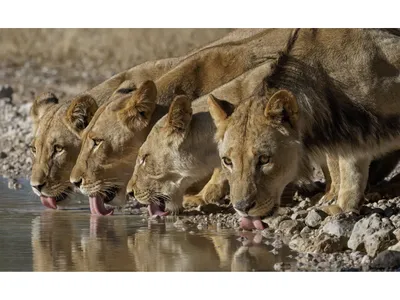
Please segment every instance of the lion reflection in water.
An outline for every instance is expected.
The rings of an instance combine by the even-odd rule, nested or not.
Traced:
[[[273,265],[285,259],[282,254],[273,255],[265,244],[249,242],[244,246],[238,241],[236,236],[208,231],[192,234],[186,231],[184,232],[174,227],[173,222],[163,221],[152,221],[148,223],[148,228],[138,226],[137,219],[123,216],[117,216],[113,218],[91,216],[89,225],[87,216],[74,213],[51,211],[46,211],[32,222],[33,271],[213,271],[217,270],[228,271],[250,271],[255,270],[266,271],[273,270]],[[250,241],[255,236],[251,233],[247,233]]]

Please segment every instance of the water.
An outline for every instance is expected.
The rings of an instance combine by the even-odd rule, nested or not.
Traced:
[[[277,255],[271,254],[272,247],[260,242],[262,236],[251,233],[244,233],[233,230],[225,230],[214,228],[199,230],[194,226],[185,230],[174,227],[175,217],[168,217],[164,220],[147,220],[140,216],[121,215],[107,216],[90,216],[85,203],[69,210],[49,210],[44,208],[37,197],[32,194],[27,181],[21,181],[24,187],[20,190],[8,190],[6,179],[0,178],[0,271],[272,271],[275,263],[284,261],[289,262],[290,249],[282,248]],[[246,235],[244,243],[240,235]]]

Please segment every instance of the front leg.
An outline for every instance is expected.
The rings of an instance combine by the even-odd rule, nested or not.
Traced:
[[[324,196],[320,200],[323,204],[331,201],[334,199],[338,199],[338,196],[340,188],[340,178],[341,180],[340,174],[339,161],[338,157],[331,156],[327,155],[326,158],[326,166],[321,166],[326,182],[326,191]]]
[[[195,206],[218,202],[221,199],[228,195],[229,191],[229,186],[227,180],[223,176],[220,168],[215,168],[212,177],[198,194],[194,195],[186,195],[184,198],[184,207]]]
[[[341,157],[340,157],[339,161],[340,175],[340,187],[338,195],[338,200],[337,205],[345,212],[356,212],[358,213],[361,206],[364,201],[364,193],[367,185],[368,179],[368,175],[369,167],[371,160],[370,158]]]

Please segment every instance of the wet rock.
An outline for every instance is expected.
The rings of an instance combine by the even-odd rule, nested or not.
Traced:
[[[376,254],[385,249],[393,243],[392,238],[394,237],[392,233],[394,229],[390,222],[388,218],[382,218],[377,214],[373,214],[368,217],[360,220],[356,223],[353,229],[350,237],[348,241],[348,247],[353,250],[366,251],[369,256],[374,257]]]
[[[277,239],[271,244],[274,248],[279,249],[283,247],[283,243],[282,240],[278,239]]]
[[[345,218],[343,219],[335,219],[328,222],[322,227],[322,232],[338,237],[345,237],[349,238],[355,224],[355,220],[351,218]]]
[[[324,212],[320,210],[316,209],[314,209],[310,211],[305,219],[305,224],[310,227],[313,228],[314,228],[318,227],[321,223],[328,215]]]
[[[386,250],[379,253],[376,258],[372,261],[371,266],[372,268],[377,269],[381,269],[388,270],[400,268],[400,252],[396,251]]]

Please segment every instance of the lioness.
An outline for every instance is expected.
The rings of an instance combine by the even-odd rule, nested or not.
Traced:
[[[92,117],[98,106],[109,99],[111,95],[124,94],[135,89],[134,82],[140,82],[144,80],[156,79],[174,66],[179,59],[172,58],[163,60],[148,62],[116,75],[90,90],[77,96],[69,101],[60,102],[53,93],[45,93],[36,98],[31,108],[31,117],[33,121],[34,137],[30,146],[33,158],[32,172],[30,182],[33,190],[40,198],[45,207],[53,208],[67,204],[66,200],[73,189],[73,185],[69,181],[69,176],[79,152],[81,143],[80,134]]]
[[[105,104],[98,110],[83,134],[83,142],[80,154],[72,171],[70,181],[80,188],[82,193],[89,196],[93,213],[104,214],[109,214],[113,211],[105,208],[104,204],[116,199],[112,204],[124,203],[126,186],[132,174],[138,150],[146,138],[151,128],[167,112],[175,94],[186,94],[191,101],[211,91],[221,85],[237,77],[267,60],[270,55],[276,55],[277,49],[281,49],[291,31],[287,30],[270,30],[258,31],[252,36],[236,42],[228,42],[205,48],[186,58],[173,69],[162,76],[154,83],[149,81],[145,82],[130,96],[126,96]]]
[[[312,156],[316,161],[328,154],[331,160],[338,160],[339,172],[332,171],[329,163],[330,172],[339,175],[340,179],[336,210],[343,211],[357,211],[362,202],[367,180],[369,164],[372,158],[392,150],[399,148],[400,112],[400,87],[399,82],[400,54],[400,32],[395,30],[349,29],[302,29],[295,31],[288,44],[289,51],[282,54],[274,71],[266,76],[258,94],[242,102],[232,111],[214,100],[209,102],[213,118],[218,129],[216,137],[223,168],[230,185],[230,198],[236,210],[242,217],[242,227],[247,228],[264,228],[261,219],[279,205],[282,191],[287,184],[295,179],[305,160]]]
[[[148,205],[150,215],[164,215],[170,212],[178,212],[181,207],[184,194],[191,185],[209,177],[215,167],[217,168],[209,182],[199,195],[186,197],[186,202],[201,204],[215,202],[227,194],[228,188],[225,180],[219,176],[220,160],[218,154],[217,145],[214,140],[214,136],[216,129],[208,110],[207,101],[208,96],[203,96],[192,103],[187,96],[182,95],[176,97],[170,107],[168,114],[161,118],[152,128],[146,140],[139,150],[137,159],[132,177],[127,186],[127,194],[142,203]],[[236,105],[241,99],[249,97],[271,67],[271,63],[267,62],[262,65],[246,72],[237,78],[223,85],[212,92],[215,96],[229,100]]]
[[[178,64],[182,60],[207,47],[214,47],[223,43],[234,43],[251,37],[265,31],[261,29],[240,29],[232,32],[220,39],[205,46],[190,51],[187,55],[180,57],[147,62],[120,73],[107,80],[90,90],[68,101],[60,102],[55,95],[47,93],[40,96],[34,101],[31,112],[34,136],[31,146],[31,151],[33,155],[33,162],[31,178],[31,185],[34,192],[41,197],[42,203],[48,207],[53,208],[67,204],[67,199],[73,188],[69,180],[70,173],[80,150],[80,134],[83,128],[87,125],[95,110],[111,96],[122,83],[129,81],[133,83],[133,89],[137,89],[135,85],[147,80],[155,80]],[[120,91],[125,93],[130,91],[125,88]]]

